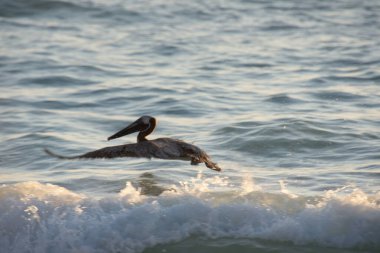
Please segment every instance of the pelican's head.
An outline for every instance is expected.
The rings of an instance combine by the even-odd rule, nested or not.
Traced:
[[[108,140],[110,140],[124,136],[135,132],[139,132],[138,138],[138,142],[147,140],[144,138],[151,133],[154,129],[156,125],[156,120],[154,117],[148,116],[142,116],[134,122],[118,132],[108,138]]]

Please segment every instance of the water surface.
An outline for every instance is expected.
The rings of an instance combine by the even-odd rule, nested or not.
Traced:
[[[0,247],[7,252],[335,252],[377,252],[380,247],[380,87],[380,5],[375,1],[232,1],[102,1],[5,0],[0,3],[0,154]],[[79,154],[109,145],[135,142],[136,135],[108,142],[106,138],[142,115],[150,115],[158,118],[158,126],[151,138],[166,136],[185,140],[205,149],[224,170],[220,173],[179,161],[132,159],[65,161],[55,159],[42,152],[45,147],[66,155]]]

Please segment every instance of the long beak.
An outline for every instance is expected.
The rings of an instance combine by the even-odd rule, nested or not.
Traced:
[[[107,139],[108,141],[113,139],[121,137],[132,133],[142,131],[144,129],[142,124],[140,122],[136,121],[130,124],[130,125],[123,129],[111,136]]]

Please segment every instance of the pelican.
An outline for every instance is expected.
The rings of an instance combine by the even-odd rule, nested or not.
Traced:
[[[137,132],[139,132],[137,136],[137,143],[126,144],[122,145],[106,147],[76,156],[64,156],[56,154],[45,148],[45,152],[55,157],[63,159],[85,159],[106,158],[108,159],[120,157],[143,157],[151,159],[152,158],[179,160],[191,161],[191,165],[196,165],[200,163],[205,163],[206,167],[216,171],[221,171],[221,169],[216,163],[212,162],[209,156],[203,150],[196,146],[177,139],[167,138],[160,138],[152,140],[147,140],[146,137],[153,132],[156,126],[156,118],[149,116],[142,116],[137,120],[108,138],[108,141],[114,139]]]

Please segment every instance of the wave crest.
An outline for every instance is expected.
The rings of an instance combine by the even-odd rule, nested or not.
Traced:
[[[141,190],[129,183],[117,194],[99,199],[75,193],[63,187],[36,182],[27,182],[0,186],[0,247],[7,252],[66,252],[74,250],[82,252],[140,252],[149,247],[181,241],[193,237],[214,239],[229,238],[241,238],[262,239],[271,241],[288,242],[298,245],[312,245],[342,248],[380,249],[380,194],[368,195],[359,189],[349,188],[326,192],[325,196],[315,197],[305,197],[291,193],[285,188],[285,183],[281,182],[281,192],[277,193],[266,192],[252,182],[246,181],[240,186],[229,192],[218,190],[230,183],[228,179],[222,177],[204,178],[200,173],[197,178],[179,184],[157,196],[142,195]]]

